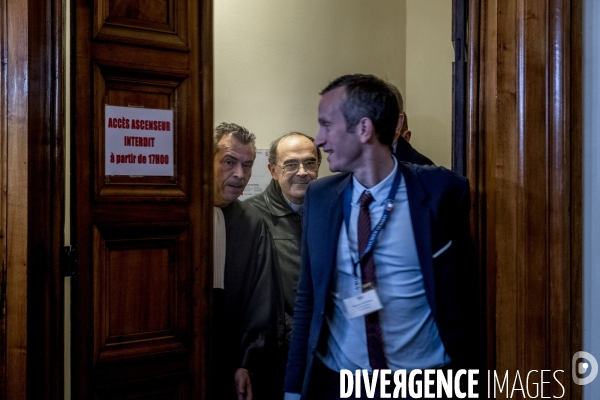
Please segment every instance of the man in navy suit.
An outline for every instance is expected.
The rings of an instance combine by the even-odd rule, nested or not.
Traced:
[[[419,152],[409,143],[411,138],[412,132],[408,128],[408,118],[406,113],[404,110],[403,98],[398,88],[388,81],[389,88],[395,96],[397,100],[399,108],[399,115],[392,144],[393,152],[398,160],[420,165],[435,165],[432,160]]]
[[[286,399],[340,399],[340,370],[378,370],[455,369],[472,367],[470,361],[474,355],[472,298],[468,293],[474,293],[469,220],[469,187],[466,179],[446,169],[399,162],[390,152],[399,113],[397,101],[385,82],[371,75],[347,75],[334,80],[323,90],[318,112],[320,129],[314,143],[327,153],[331,171],[343,173],[312,181],[306,193],[304,206],[302,266],[294,313],[295,317],[285,382]]]

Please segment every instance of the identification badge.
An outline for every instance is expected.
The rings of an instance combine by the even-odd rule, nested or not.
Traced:
[[[376,290],[373,289],[342,300],[344,305],[346,319],[350,319],[366,315],[379,310],[383,308]]]

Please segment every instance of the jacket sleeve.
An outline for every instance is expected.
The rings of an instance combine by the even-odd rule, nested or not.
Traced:
[[[470,193],[468,181],[462,180],[457,189],[452,191],[454,195],[452,201],[449,196],[446,200],[448,206],[447,213],[450,217],[448,221],[449,229],[452,233],[453,251],[448,253],[454,255],[446,261],[446,266],[452,266],[452,268],[439,269],[438,274],[446,273],[437,282],[439,291],[445,293],[443,302],[438,301],[439,319],[443,321],[446,328],[445,332],[452,335],[451,340],[446,343],[454,367],[464,369],[476,368],[474,361],[476,357],[478,325],[478,287],[476,266],[474,260],[474,254],[470,231]]]
[[[311,271],[310,256],[307,244],[307,238],[310,234],[311,227],[309,223],[310,207],[310,197],[311,189],[309,184],[304,203],[303,224],[302,247],[301,256],[302,262],[299,281],[294,310],[294,325],[292,330],[290,348],[283,391],[291,393],[301,393],[303,382],[305,378],[308,343],[311,322],[313,311],[313,285]]]
[[[239,350],[239,367],[243,367],[253,372],[261,371],[276,361],[276,356],[278,329],[278,323],[283,317],[283,299],[279,269],[273,241],[267,226],[261,221],[259,229],[253,243],[257,246],[256,259],[254,263],[253,285],[247,285],[250,289],[246,295],[243,317],[243,334]]]
[[[461,296],[459,300],[465,317],[465,331],[464,344],[466,350],[462,352],[464,359],[458,361],[468,368],[476,368],[478,363],[480,346],[478,341],[479,321],[479,288],[477,264],[475,258],[475,254],[471,234],[470,219],[471,202],[469,185],[467,180],[459,203],[457,217],[457,245],[458,253],[461,258],[459,262],[463,267],[461,270],[461,280],[464,286],[464,290],[460,291]]]

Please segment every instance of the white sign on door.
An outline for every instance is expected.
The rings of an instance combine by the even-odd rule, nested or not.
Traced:
[[[150,176],[174,176],[174,155],[173,145],[174,139],[173,110],[137,108],[105,105],[105,175]]]

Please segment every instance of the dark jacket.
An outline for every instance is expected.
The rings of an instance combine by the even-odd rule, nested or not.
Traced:
[[[416,150],[403,138],[399,136],[397,143],[394,153],[399,161],[403,161],[419,165],[436,165],[429,158],[423,155]]]
[[[261,193],[247,199],[244,203],[251,205],[260,215],[267,224],[274,240],[282,279],[286,320],[289,324],[293,311],[301,261],[300,253],[302,229],[302,216],[297,212],[293,211],[285,199],[280,186],[276,180],[272,180],[266,189]],[[288,326],[287,331],[292,328]]]
[[[293,310],[301,262],[300,252],[302,229],[302,218],[300,214],[292,210],[285,198],[277,181],[272,179],[270,183],[263,192],[244,201],[259,214],[266,223],[274,240],[282,284],[285,319],[280,326],[280,342],[278,362],[273,367],[271,383],[272,392],[268,395],[270,399],[281,399],[283,395],[283,381],[293,322]]]
[[[440,336],[453,365],[460,369],[471,365],[469,358],[474,354],[475,342],[470,339],[475,333],[471,322],[476,316],[470,295],[473,289],[472,251],[469,226],[470,194],[467,180],[451,171],[441,168],[414,165],[400,162],[399,166],[406,183],[411,218],[428,301],[439,330]],[[331,309],[331,293],[336,262],[336,252],[340,230],[343,220],[343,195],[352,174],[343,173],[319,179],[311,182],[306,193],[304,208],[304,225],[301,274],[295,307],[295,324],[291,342],[284,388],[286,392],[302,393],[304,399],[309,386],[314,357],[321,345],[326,345],[329,334],[324,315]]]
[[[213,398],[224,399],[237,399],[234,382],[234,372],[241,367],[248,369],[252,374],[252,383],[256,398],[265,398],[265,396],[256,396],[269,390],[270,368],[277,360],[277,342],[278,330],[283,312],[281,285],[276,254],[268,228],[262,219],[248,206],[237,200],[222,208],[226,230],[226,245],[224,283],[224,289],[213,289],[213,340],[211,348],[213,355],[212,375],[211,379]]]

